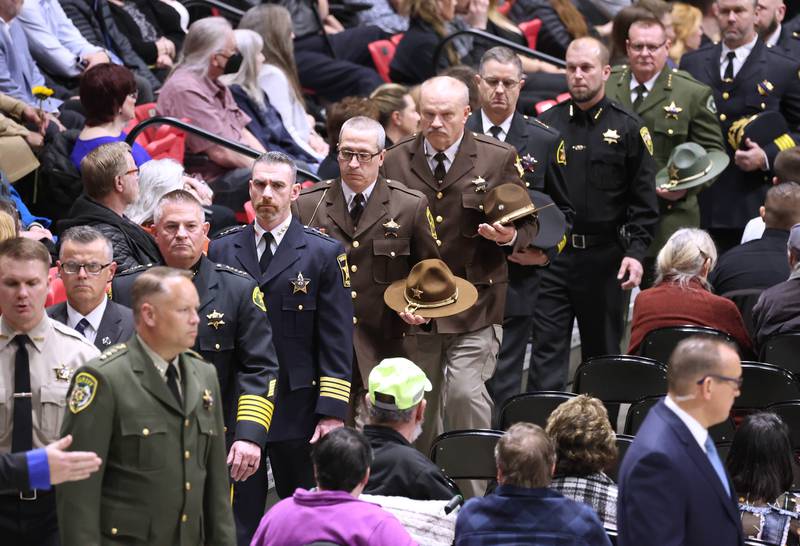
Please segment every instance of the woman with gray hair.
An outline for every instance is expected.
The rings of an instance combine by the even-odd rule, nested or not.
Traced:
[[[740,354],[747,355],[752,354],[752,344],[738,309],[732,301],[713,294],[707,279],[717,260],[717,250],[707,231],[694,228],[681,228],[672,235],[657,256],[656,281],[652,288],[642,291],[635,300],[630,343],[628,349],[628,354],[636,354],[646,334],[658,328],[687,325],[705,326],[730,334],[739,346]]]

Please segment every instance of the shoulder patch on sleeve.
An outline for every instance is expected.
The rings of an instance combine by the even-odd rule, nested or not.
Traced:
[[[78,414],[89,406],[92,402],[95,396],[98,386],[98,381],[95,376],[88,372],[82,371],[75,376],[68,403],[71,413]]]
[[[556,160],[559,165],[566,166],[567,164],[565,149],[565,144],[563,139],[561,139],[557,149]]]
[[[349,273],[349,269],[346,252],[337,256],[337,260],[342,276],[342,283],[345,288],[351,288],[351,282]]]
[[[264,300],[264,296],[259,286],[255,286],[252,293],[252,300],[256,307],[265,312],[267,311],[266,306]]]
[[[654,152],[653,146],[653,142],[649,131],[647,127],[643,126],[640,130],[640,134],[643,141],[650,155],[652,156]]]

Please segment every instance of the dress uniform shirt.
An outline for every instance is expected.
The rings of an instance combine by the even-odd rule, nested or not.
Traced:
[[[631,102],[632,104],[636,101],[638,93],[636,91],[639,85],[644,85],[646,89],[642,97],[642,102],[649,95],[653,88],[656,81],[661,73],[659,72],[646,82],[640,83],[635,77],[631,77],[630,85],[631,97]]]
[[[767,38],[763,40],[768,47],[772,47],[776,46],[780,38],[782,31],[782,25],[778,23],[778,25],[774,32]]]
[[[352,210],[353,205],[355,197],[358,194],[351,189],[346,183],[342,183],[342,191],[344,195],[348,211]],[[365,207],[374,188],[377,180],[377,178],[375,182],[374,180],[367,188],[360,192],[364,199]]]
[[[179,394],[182,394],[182,387],[181,372],[177,356],[168,362],[157,353],[137,334],[137,337],[143,348],[145,353],[149,356],[161,377],[166,384],[167,380],[167,371],[170,365],[176,369],[176,381]]]
[[[513,113],[501,123],[497,125],[501,130],[497,136],[493,135],[490,129],[495,125],[487,116],[483,109],[481,109],[482,126],[485,134],[492,137],[505,142],[507,138],[513,118]]]
[[[272,254],[274,255],[288,228],[291,222],[291,214],[287,219],[270,231],[273,237],[270,247]],[[260,259],[265,249],[265,244],[263,237],[268,231],[262,228],[257,221],[254,222],[255,240],[258,257]]]
[[[84,328],[82,335],[91,343],[94,343],[101,324],[108,300],[106,297],[103,297],[100,304],[84,317],[67,302],[66,306],[67,310],[67,326],[73,329],[77,330],[79,322],[84,319],[88,322],[88,326]]]
[[[720,75],[723,80],[728,64],[728,53],[732,51],[736,54],[733,60],[733,76],[735,78],[739,71],[746,61],[753,49],[758,39],[757,35],[750,43],[741,46],[735,49],[730,49],[722,41],[722,51],[720,59]]]
[[[33,448],[44,447],[59,438],[69,382],[74,370],[99,354],[99,350],[74,330],[45,316],[35,327],[26,333],[30,340],[27,344],[29,358],[33,435]],[[13,424],[14,394],[14,361],[18,345],[12,341],[15,336],[22,333],[15,330],[0,316],[0,452],[10,452]]]
[[[442,152],[445,154],[446,158],[444,162],[445,171],[448,172],[459,149],[463,136],[455,142],[455,143]],[[432,172],[434,172],[438,162],[434,157],[438,152],[428,141],[427,139],[424,139],[424,149],[428,164]]]

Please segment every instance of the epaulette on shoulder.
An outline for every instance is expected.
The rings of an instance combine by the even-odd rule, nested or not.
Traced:
[[[302,190],[301,191],[301,195],[304,195],[313,193],[327,189],[334,181],[334,179],[329,179],[314,183],[313,185]]]
[[[101,366],[115,359],[121,355],[127,353],[128,349],[127,345],[124,343],[120,343],[110,347],[103,352],[98,358]]]
[[[524,116],[525,120],[529,125],[546,131],[551,134],[555,136],[560,134],[556,129],[543,122],[535,117],[528,116]]]
[[[246,225],[236,225],[238,226],[233,226],[224,230],[215,236],[214,239],[219,239],[228,235],[239,232],[247,227]]]
[[[507,148],[511,145],[506,143],[498,140],[494,138],[481,133],[473,132],[474,139],[478,141],[485,144],[489,144],[495,147],[502,148]]]
[[[420,192],[407,187],[406,185],[399,181],[391,179],[386,179],[387,184],[390,188],[418,197],[425,195]]]
[[[612,108],[619,112],[624,114],[624,115],[632,120],[634,120],[637,124],[641,123],[641,118],[635,113],[630,111],[625,108],[615,100],[611,100],[608,104]]]
[[[408,136],[396,142],[391,146],[387,148],[387,150],[398,146],[412,141],[416,139],[417,135],[416,133],[413,134]]]
[[[208,362],[207,361],[202,355],[195,351],[191,349],[187,349],[183,352],[191,356],[204,362]]]
[[[130,275],[133,274],[140,273],[156,265],[152,263],[142,265],[138,265],[122,271],[115,274],[117,277]]]
[[[611,70],[612,74],[621,73],[625,73],[628,69],[628,65],[626,64],[621,64],[619,65],[614,65]]]
[[[334,244],[338,244],[338,242],[325,233],[321,232],[317,228],[309,226],[303,226],[305,232],[309,234],[314,235],[326,241]]]
[[[250,275],[246,272],[242,270],[237,269],[226,264],[217,263],[214,264],[215,270],[220,271],[231,273],[236,275],[250,279]]]

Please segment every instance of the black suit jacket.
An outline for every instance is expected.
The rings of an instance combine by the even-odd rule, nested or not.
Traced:
[[[721,44],[710,45],[688,53],[682,57],[680,67],[702,82],[711,87],[731,162],[715,184],[700,194],[701,226],[708,228],[743,228],[749,219],[757,215],[771,181],[771,173],[762,171],[744,172],[735,165],[733,158],[735,151],[727,140],[729,130],[734,122],[764,111],[779,111],[788,122],[791,138],[800,143],[800,62],[765,46],[761,40],[757,40],[750,54],[732,82],[726,83],[721,80],[720,70]],[[779,148],[774,142],[762,146],[772,167]],[[762,84],[766,81],[772,84],[772,90],[765,92]]]
[[[505,142],[516,148],[524,172],[523,179],[529,190],[534,190],[548,194],[564,215],[569,233],[575,212],[569,197],[562,165],[557,159],[557,152],[563,141],[558,131],[533,118],[515,112]],[[505,316],[527,316],[533,312],[536,295],[539,267],[520,265],[509,261],[509,282],[506,303]],[[467,122],[467,129],[483,134],[484,130],[480,110],[471,115]],[[556,247],[545,249],[551,261],[559,253]]]
[[[131,309],[109,300],[107,304],[95,339],[94,344],[101,352],[118,343],[126,342],[133,336],[135,329],[133,315]],[[67,325],[67,303],[63,302],[46,308],[49,317],[63,324]]]
[[[779,38],[774,48],[778,51],[797,59],[800,55],[800,25],[794,25],[794,29],[789,25],[782,25]]]

